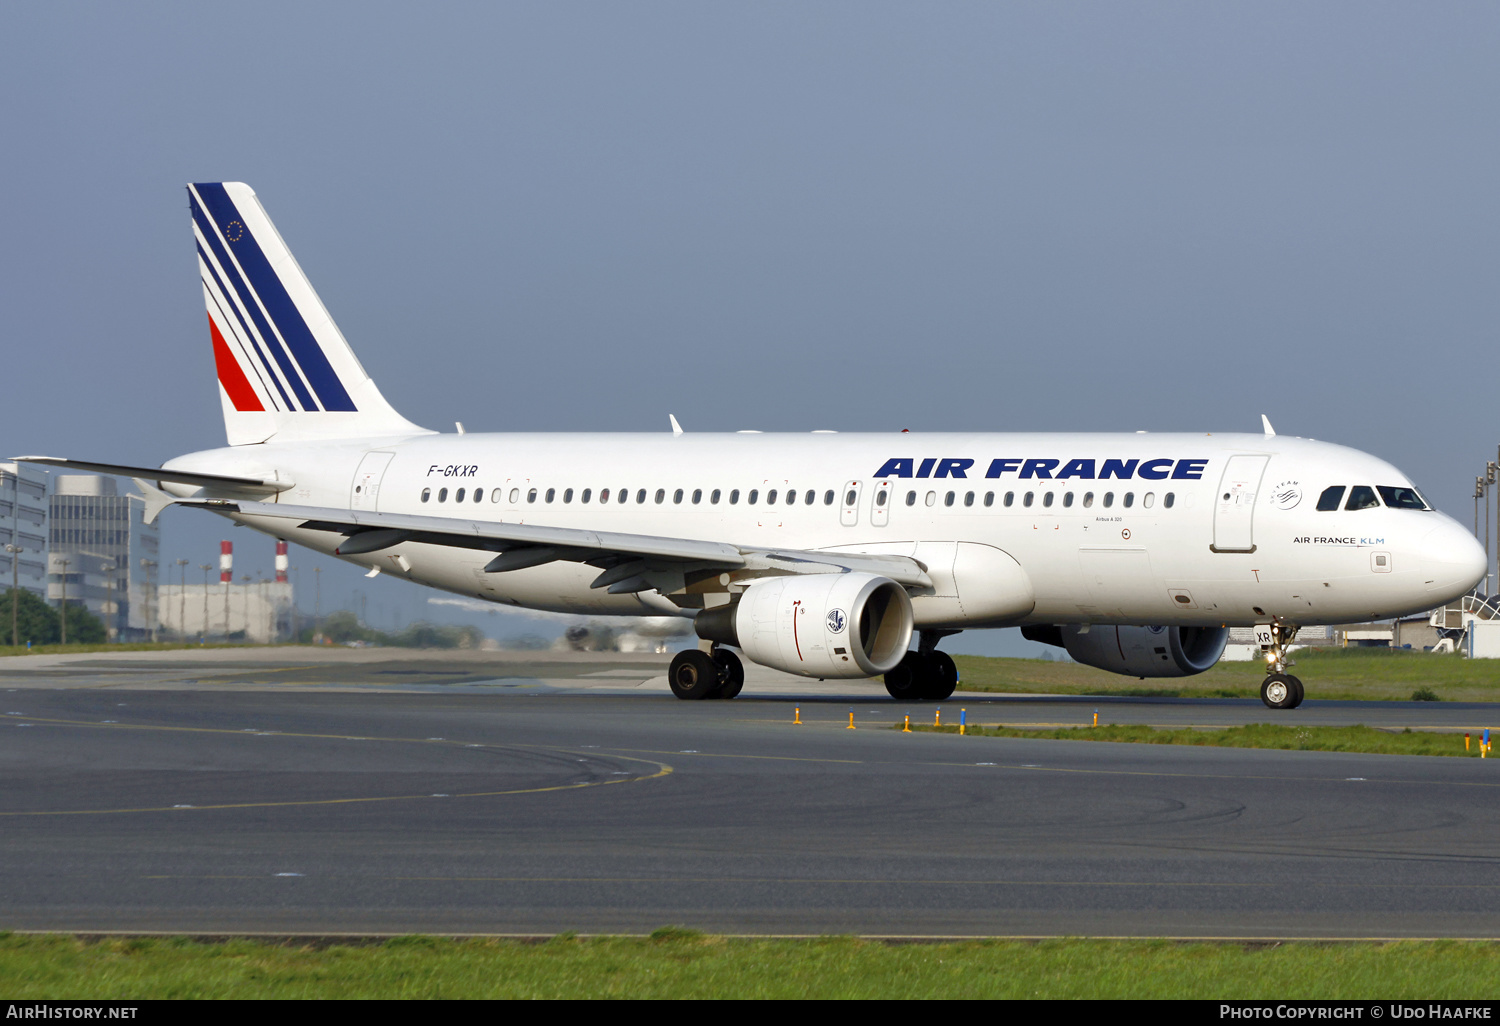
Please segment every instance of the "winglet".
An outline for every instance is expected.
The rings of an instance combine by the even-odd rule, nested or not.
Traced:
[[[680,436],[684,433],[682,428],[674,415],[669,413],[669,419],[674,437]]]
[[[1265,413],[1261,415],[1264,433],[1267,437],[1274,437],[1276,433]]]

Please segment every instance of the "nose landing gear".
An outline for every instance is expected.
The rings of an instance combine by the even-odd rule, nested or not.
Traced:
[[[1286,672],[1288,664],[1286,653],[1298,630],[1298,626],[1276,621],[1270,625],[1272,643],[1263,647],[1270,672],[1261,685],[1261,699],[1266,706],[1273,709],[1295,709],[1303,702],[1304,688],[1299,678]]]

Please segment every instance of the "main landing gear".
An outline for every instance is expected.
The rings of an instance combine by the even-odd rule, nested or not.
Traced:
[[[934,648],[941,638],[958,631],[921,631],[918,650],[908,652],[899,664],[884,675],[885,688],[893,698],[899,700],[945,700],[952,695],[959,681],[959,674],[951,656]]]
[[[1263,648],[1271,672],[1261,684],[1261,699],[1266,706],[1273,709],[1293,709],[1298,707],[1304,699],[1304,687],[1299,678],[1286,672],[1289,663],[1286,658],[1286,651],[1297,633],[1298,626],[1278,622],[1271,623],[1272,644]]]
[[[668,675],[669,686],[678,699],[733,699],[742,691],[745,677],[743,664],[737,655],[729,649],[715,645],[711,654],[697,649],[691,649],[678,653],[671,662]]]

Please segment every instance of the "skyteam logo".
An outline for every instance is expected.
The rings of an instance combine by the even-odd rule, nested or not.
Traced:
[[[841,609],[835,608],[828,611],[826,619],[827,628],[830,633],[839,634],[843,632],[847,625],[847,620],[846,613]]]
[[[1175,480],[1201,480],[1209,459],[1119,459],[993,458],[982,475],[987,479],[997,479],[1008,475],[1021,479],[1056,480],[1106,480],[1110,479]],[[946,478],[967,479],[977,460],[970,458],[935,458],[896,457],[887,460],[874,474],[879,478]]]

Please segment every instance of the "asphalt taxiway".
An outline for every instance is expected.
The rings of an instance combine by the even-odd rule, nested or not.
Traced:
[[[873,686],[811,682],[755,672],[736,702],[676,702],[664,687],[665,657],[536,653],[335,653],[290,649],[15,658],[0,662],[0,929],[282,934],[643,932],[668,923],[727,933],[1044,936],[1357,937],[1500,936],[1500,761],[907,735],[891,728],[906,711]],[[1013,697],[959,694],[943,705],[946,719],[966,708],[971,722],[1058,723],[1135,722],[1213,726],[1266,721],[1481,730],[1499,709],[1486,705],[1316,702],[1278,715],[1251,701]]]

